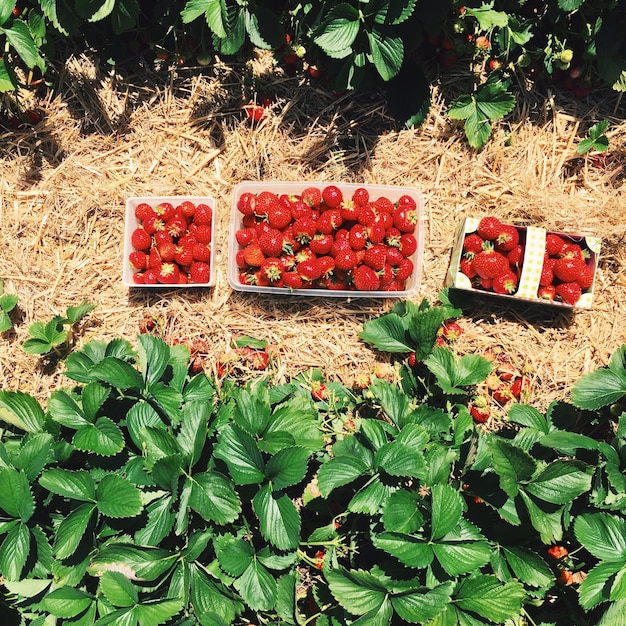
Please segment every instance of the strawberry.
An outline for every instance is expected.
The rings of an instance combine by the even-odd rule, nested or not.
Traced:
[[[129,256],[129,261],[132,268],[136,271],[142,271],[148,269],[148,256],[142,251],[138,251],[131,252]]]
[[[297,265],[296,270],[303,280],[311,282],[321,278],[323,270],[318,258],[309,258],[308,260],[300,261]]]
[[[199,243],[206,244],[211,243],[212,239],[212,226],[205,224],[199,224],[194,231],[194,235],[196,239]]]
[[[289,207],[292,214],[293,220],[298,220],[305,217],[313,220],[314,212],[308,204],[301,200],[296,200]]]
[[[283,282],[284,286],[293,289],[301,289],[303,286],[303,281],[301,276],[297,272],[293,271],[283,272]]]
[[[385,237],[386,230],[383,224],[379,221],[375,220],[373,224],[366,226],[366,230],[367,238],[370,243],[375,244],[380,243],[384,241]]]
[[[387,214],[392,215],[396,209],[390,199],[382,195],[373,202],[375,212],[379,215]],[[413,209],[417,208],[412,199],[408,200],[409,197],[407,195],[407,200],[402,201],[404,205]]]
[[[495,251],[491,245],[485,244],[486,247],[478,254],[473,258],[472,265],[477,274],[482,278],[492,279],[509,271],[510,266],[506,257],[499,252]]]
[[[415,232],[419,219],[419,214],[416,208],[412,208],[408,205],[399,205],[393,216],[393,225],[403,233],[411,233]]]
[[[266,215],[269,225],[273,228],[280,230],[282,230],[290,224],[292,220],[292,213],[290,208],[281,203],[277,203],[269,208]]]
[[[565,242],[560,236],[554,233],[547,233],[545,245],[546,245],[546,253],[550,256],[558,256],[564,248]]]
[[[193,218],[196,210],[195,204],[190,201],[184,201],[176,207],[176,209],[182,217],[189,221]]]
[[[377,244],[366,249],[363,261],[366,265],[375,270],[382,270],[385,264],[386,258],[386,247],[383,245]]]
[[[345,198],[340,207],[341,213],[342,218],[344,222],[356,222],[358,219],[358,215],[359,209],[364,205],[358,205],[352,200],[347,200]]]
[[[523,245],[519,244],[511,249],[507,254],[507,258],[510,265],[516,269],[520,269],[523,263],[525,249]]]
[[[265,255],[260,247],[258,243],[254,242],[247,246],[244,250],[244,258],[246,262],[249,266],[256,267],[260,267],[265,258]]]
[[[348,239],[350,247],[355,251],[364,249],[366,245],[368,240],[367,233],[365,226],[359,223],[352,226],[349,232]]]
[[[174,215],[175,211],[174,207],[171,203],[167,202],[160,202],[154,209],[155,214],[164,222],[166,222],[171,219]]]
[[[456,322],[453,321],[444,323],[437,331],[437,335],[444,337],[447,341],[452,342],[456,341],[463,333],[462,327]]]
[[[340,228],[343,222],[342,213],[340,209],[331,209],[323,212],[317,220],[316,222],[317,230],[324,234],[330,234]]]
[[[519,231],[513,225],[503,224],[495,241],[495,248],[502,252],[509,252],[519,244]]]
[[[508,271],[503,274],[496,276],[493,280],[492,289],[496,294],[507,295],[513,294],[517,290],[518,282],[518,275],[511,271]]]
[[[309,243],[309,248],[317,255],[324,255],[329,254],[332,248],[334,241],[332,235],[319,233],[313,237]]]
[[[150,217],[155,215],[153,208],[149,204],[145,203],[141,203],[137,205],[134,211],[134,214],[137,220],[143,221]]]
[[[276,258],[266,258],[263,262],[260,268],[261,272],[271,283],[275,284],[282,280],[283,270],[282,264],[280,260]]]
[[[556,297],[566,304],[571,305],[575,305],[583,294],[580,285],[576,282],[565,282],[556,286]]]
[[[358,259],[356,254],[353,250],[348,247],[348,248],[340,251],[334,256],[335,260],[335,265],[337,269],[344,270],[350,270],[354,268],[358,263]]]
[[[314,208],[319,208],[321,204],[322,200],[322,193],[319,188],[315,187],[306,187],[302,192],[300,196],[301,200],[307,205]]]
[[[177,217],[175,216],[166,222],[165,229],[169,234],[173,238],[178,238],[183,235],[184,235],[187,230],[187,224],[185,220],[181,217]]]
[[[341,204],[343,200],[343,195],[341,191],[337,186],[333,185],[327,185],[322,191],[322,200],[328,207],[333,208],[338,208]]]
[[[235,233],[235,238],[238,244],[243,247],[247,246],[252,241],[256,238],[256,233],[255,229],[247,227],[243,227],[238,229]]]
[[[316,222],[311,218],[303,217],[295,221],[293,225],[293,235],[295,239],[303,245],[307,244],[315,235],[317,231]]]
[[[565,258],[569,257],[579,259],[584,262],[585,262],[588,255],[588,251],[582,249],[580,245],[572,242],[565,242],[563,247],[561,251],[558,256]]]
[[[387,248],[387,255],[386,259],[389,264],[393,267],[397,267],[403,260],[405,258],[399,248],[393,247],[391,246]]]
[[[540,286],[537,293],[537,297],[540,299],[553,301],[556,297],[556,287],[553,285],[546,285],[544,286]]]
[[[376,218],[376,214],[373,209],[371,204],[369,203],[358,208],[357,213],[357,221],[361,224],[365,226],[370,226],[375,222]]]
[[[149,249],[152,243],[152,239],[150,235],[146,231],[143,227],[138,227],[132,232],[131,237],[131,245],[137,250],[144,251]]]
[[[410,257],[416,252],[417,248],[417,241],[416,237],[412,234],[404,233],[400,238],[400,244],[399,248],[401,252],[404,257]]]
[[[554,263],[553,271],[555,276],[561,281],[565,283],[576,281],[579,276],[585,267],[585,262],[580,258],[570,256],[566,256],[557,259]]]
[[[157,269],[151,268],[144,272],[143,277],[143,284],[158,284],[158,273]]]
[[[198,261],[194,261],[191,265],[190,272],[190,278],[191,282],[198,284],[205,284],[209,282],[210,278],[210,265],[206,263]]]
[[[256,201],[256,196],[251,192],[244,192],[239,198],[236,205],[238,210],[244,215],[250,216],[254,214]]]
[[[208,245],[201,243],[195,243],[191,249],[192,259],[193,260],[205,262],[209,262],[211,257],[211,249]],[[185,259],[186,257],[189,255],[185,255]]]
[[[398,208],[402,207],[410,210],[414,210],[417,208],[417,204],[414,198],[408,194],[404,194],[398,199],[397,204]]]
[[[176,245],[172,242],[165,242],[157,245],[157,250],[162,261],[167,262],[173,261],[177,250]]]
[[[206,224],[210,225],[213,220],[213,212],[212,208],[208,205],[201,203],[196,206],[194,214],[194,223],[199,225],[202,224]]]
[[[585,265],[581,271],[576,281],[580,286],[583,291],[591,289],[593,285],[594,280],[595,276],[595,272],[591,266]]]
[[[470,233],[464,237],[463,246],[463,252],[475,255],[481,252],[483,248],[483,245],[485,240],[476,233]]]
[[[313,381],[311,387],[311,394],[313,399],[317,401],[321,401],[325,400],[328,396],[328,392],[327,388],[325,384],[319,381]]]
[[[325,255],[317,258],[317,261],[321,269],[322,277],[328,277],[332,275],[334,270],[336,266],[334,258],[331,256]]]
[[[265,113],[265,109],[263,106],[251,104],[244,107],[246,112],[247,117],[250,121],[254,122],[258,122],[264,117]]]
[[[148,265],[150,269],[159,269],[162,261],[157,248],[152,247],[148,254]]]
[[[154,245],[158,246],[164,244],[170,244],[174,242],[171,236],[167,231],[163,230],[159,230],[154,233],[153,237],[153,241]]]
[[[488,216],[481,219],[477,227],[476,232],[481,238],[492,241],[497,239],[502,227],[502,224],[498,218],[492,216]]]
[[[555,560],[559,560],[563,558],[568,556],[569,552],[564,546],[558,544],[548,547],[547,552],[548,556]]]
[[[401,262],[398,265],[395,271],[395,276],[396,280],[401,281],[405,281],[409,279],[412,274],[414,270],[414,265],[410,258],[403,258]]]
[[[476,276],[476,272],[473,267],[472,263],[472,259],[465,257],[461,258],[459,268],[461,272],[471,279]]]
[[[161,218],[155,214],[148,217],[143,221],[143,227],[148,234],[152,235],[156,232],[165,229],[165,224]]]
[[[258,245],[265,256],[272,257],[279,257],[283,250],[284,237],[281,231],[274,228],[269,228],[264,234],[259,237],[258,241]]]
[[[161,265],[157,275],[157,282],[164,284],[177,284],[179,277],[179,270],[178,266],[174,263],[170,262],[165,262],[161,264]]]
[[[190,266],[194,259],[193,250],[191,247],[178,245],[176,248],[176,252],[174,258],[174,260],[179,266],[184,267]]]
[[[475,422],[479,423],[483,423],[488,421],[490,417],[491,413],[490,408],[482,403],[477,401],[470,406],[470,413]]]
[[[513,394],[511,389],[507,384],[503,384],[493,391],[492,396],[499,404],[504,405],[513,399]]]
[[[364,187],[359,187],[353,192],[352,196],[352,200],[355,205],[359,206],[363,206],[369,202],[369,191]]]
[[[353,269],[352,275],[353,283],[356,289],[360,291],[375,291],[379,289],[380,285],[380,281],[379,277],[374,270],[366,265],[361,265],[354,270]]]

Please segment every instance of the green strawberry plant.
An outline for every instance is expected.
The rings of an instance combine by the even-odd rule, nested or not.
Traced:
[[[73,329],[78,322],[97,306],[83,301],[79,306],[67,308],[65,317],[57,315],[47,322],[36,321],[31,324],[28,329],[29,336],[23,344],[23,348],[28,354],[41,355],[53,354],[59,358],[63,357],[71,348],[73,337]]]
[[[462,314],[442,291],[438,304],[399,302],[388,312],[365,323],[360,338],[393,360],[395,376],[373,379],[364,390],[325,380],[319,370],[305,371],[283,382],[273,382],[266,371],[255,378],[194,374],[187,345],[172,345],[149,333],[139,334],[136,347],[126,340],[90,341],[64,359],[67,386],[52,391],[45,407],[25,392],[0,390],[0,417],[6,426],[0,437],[0,563],[4,600],[25,624],[179,626],[260,623],[339,625],[364,624],[423,624],[429,626],[498,624],[619,625],[625,607],[626,517],[626,345],[616,351],[607,367],[583,376],[573,388],[571,402],[553,402],[544,414],[528,404],[512,403],[506,416],[491,429],[474,422],[467,405],[475,389],[491,372],[491,362],[479,355],[457,353],[435,342],[441,323]]]
[[[609,122],[606,120],[602,120],[591,127],[588,132],[588,137],[580,141],[577,147],[578,154],[585,154],[590,151],[603,152],[607,151],[609,146],[609,141],[605,133],[609,126]]]
[[[16,294],[8,294],[4,292],[4,280],[0,278],[0,333],[8,331],[14,326],[10,316],[11,312],[15,309],[19,299]]]

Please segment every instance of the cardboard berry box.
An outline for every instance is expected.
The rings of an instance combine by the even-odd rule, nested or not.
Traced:
[[[465,255],[463,247],[467,236],[476,233],[481,219],[475,218],[465,218],[458,227],[449,267],[446,278],[446,286],[501,298],[533,302],[561,307],[587,309],[591,308],[593,299],[596,273],[601,246],[601,238],[551,231],[537,227],[514,227],[518,232],[520,244],[523,248],[523,258],[518,270],[518,282],[513,293],[497,293],[480,285],[476,277],[471,278],[460,268]],[[584,252],[586,265],[593,274],[588,286],[582,289],[582,293],[575,303],[569,303],[562,300],[558,295],[553,298],[546,296],[545,291],[541,291],[542,270],[546,253],[546,237],[556,234],[568,244],[578,245]],[[562,282],[555,278],[555,284]]]
[[[412,187],[388,186],[312,181],[290,182],[247,182],[238,184],[233,192],[230,223],[228,279],[232,288],[239,291],[271,294],[355,298],[400,298],[408,296],[419,288],[423,253],[423,197],[417,189]],[[411,218],[416,221],[413,234],[415,250],[406,256],[412,262],[412,272],[402,283],[402,288],[398,288],[399,280],[388,289],[387,284],[389,268],[377,271],[380,276],[386,270],[387,278],[375,289],[358,289],[352,280],[351,271],[333,267],[320,279],[305,278],[302,285],[293,286],[278,278],[276,284],[266,280],[264,275],[259,274],[261,267],[242,263],[243,250],[247,245],[238,241],[237,234],[239,230],[270,220],[267,216],[244,215],[238,206],[244,194],[253,194],[256,198],[263,192],[270,192],[287,204],[288,198],[300,200],[303,191],[315,187],[321,192],[328,186],[336,187],[340,192],[342,201],[349,205],[357,189],[366,189],[371,203],[378,199],[387,200],[397,209],[398,201],[407,195],[415,203]],[[356,221],[346,218],[330,233],[333,239],[345,234],[338,231],[349,231]],[[296,244],[298,258],[310,252],[309,242]],[[317,213],[322,215],[329,208],[323,200]],[[283,264],[276,272],[282,277],[287,260],[281,259]],[[297,218],[293,217],[282,230],[287,231]],[[331,252],[318,254],[329,258]],[[299,266],[295,262],[291,274]],[[375,245],[368,241],[365,248]],[[397,265],[392,270],[397,274]],[[317,231],[314,237],[323,233]],[[386,245],[387,238],[380,245]],[[361,258],[358,264],[365,264]],[[279,252],[278,257],[284,256]]]
[[[215,201],[213,197],[195,196],[148,196],[146,197],[129,197],[126,202],[124,251],[123,256],[123,282],[125,286],[147,288],[212,287],[215,283],[216,276],[215,261]],[[177,265],[178,280],[172,283],[159,281],[147,283],[137,278],[146,272],[134,267],[130,256],[139,250],[133,245],[133,233],[138,229],[144,229],[143,220],[137,216],[137,207],[146,204],[160,213],[159,207],[166,202],[174,208],[174,217],[181,217],[177,214],[186,206],[184,220],[177,228],[174,223],[167,225],[172,216],[161,214],[168,219],[160,219],[158,230],[169,231],[171,241],[176,247],[179,255],[182,247],[181,238],[193,231],[195,207],[206,204],[203,221],[202,254],[198,253],[197,258],[185,259],[183,264],[181,255],[175,258],[182,262],[166,261]],[[157,256],[159,240],[155,232],[150,234],[150,247],[142,251],[148,255]],[[191,269],[193,262],[203,263],[203,267],[197,266],[197,280],[190,280]],[[153,264],[159,264],[157,259]]]

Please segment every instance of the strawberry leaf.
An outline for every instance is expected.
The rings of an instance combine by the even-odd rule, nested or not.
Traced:
[[[316,31],[314,35],[314,41],[329,57],[339,59],[347,57],[351,52],[352,46],[360,30],[360,24],[359,13],[357,9],[349,4],[344,2],[334,6],[328,12],[324,21]]]
[[[128,518],[137,516],[143,509],[140,492],[138,488],[125,478],[116,474],[108,474],[103,477],[96,489],[96,497],[98,509],[102,515],[113,518]]]
[[[537,476],[525,486],[525,490],[530,494],[552,504],[567,504],[591,488],[593,469],[578,460],[557,460],[550,464]]]
[[[270,485],[265,485],[258,490],[253,500],[254,509],[259,519],[261,535],[273,545],[282,550],[291,550],[297,548],[300,538],[300,531],[301,523],[300,516],[295,506],[288,496],[272,491]]]
[[[9,530],[4,540],[0,546],[0,568],[5,579],[12,581],[21,579],[20,578],[30,552],[30,544],[31,536],[28,528],[25,523],[20,522]]]
[[[404,57],[404,46],[401,38],[393,35],[393,31],[380,26],[367,33],[373,62],[376,69],[384,81],[388,81],[398,73],[402,64]]]
[[[158,546],[163,539],[168,536],[172,529],[174,524],[174,516],[171,510],[172,500],[172,496],[165,496],[153,502],[146,506],[147,520],[146,525],[135,533],[134,539],[138,544],[150,546]]]
[[[265,475],[270,482],[274,490],[281,490],[285,488],[296,484],[303,480],[306,474],[309,456],[309,451],[303,447],[294,447],[285,448],[276,453],[268,462],[265,468]]]
[[[85,470],[80,470],[74,471],[57,468],[51,468],[43,472],[39,479],[39,484],[52,493],[65,497],[76,500],[95,503],[96,497],[96,488],[95,483],[90,473]]]
[[[90,452],[100,456],[114,456],[124,448],[125,442],[122,432],[117,424],[107,417],[101,417],[93,424],[89,424],[77,430],[73,439],[73,443],[78,450]]]
[[[536,463],[532,456],[520,448],[503,440],[494,438],[488,441],[488,446],[492,459],[493,467],[499,478],[500,486],[502,490],[506,492],[509,497],[513,498],[518,494],[520,484],[530,479],[536,470]]]
[[[426,366],[436,377],[437,383],[446,394],[455,395],[467,393],[463,388],[478,384],[486,379],[493,367],[491,362],[480,355],[468,354],[458,358],[448,349],[436,347],[425,361]]]
[[[609,584],[617,573],[624,570],[623,564],[615,561],[602,561],[590,570],[580,586],[579,591],[579,600],[581,605],[584,609],[589,610],[601,603],[609,600],[611,585]]]
[[[348,571],[341,568],[329,570],[324,572],[330,591],[339,604],[345,608],[349,613],[356,615],[365,615],[366,613],[378,611],[385,601],[388,593],[386,588],[372,573],[359,570]]]
[[[477,614],[486,619],[496,623],[502,623],[509,619],[513,619],[520,614],[523,600],[526,594],[522,584],[515,581],[508,582],[503,584],[494,575],[476,575],[478,576],[465,578],[457,588],[453,596],[454,603],[462,609]]]
[[[94,504],[85,503],[79,506],[68,514],[60,523],[57,530],[54,546],[54,552],[57,558],[63,560],[73,555],[77,549],[83,537],[92,518],[92,515],[96,508]]]
[[[389,498],[384,502],[382,519],[384,527],[388,531],[403,533],[413,533],[420,529],[424,522],[424,517],[419,508],[417,503],[418,499],[417,495],[406,490],[400,490],[391,494]]]
[[[428,567],[433,560],[434,554],[430,542],[426,539],[421,539],[409,534],[398,532],[384,532],[376,535],[372,538],[374,545],[378,548],[397,558],[400,562],[410,567],[421,569]]]
[[[214,451],[215,457],[225,462],[228,467],[229,473],[233,481],[239,485],[257,484],[263,481],[265,477],[265,464],[261,453],[254,439],[244,430],[236,424],[229,424],[220,431]]]
[[[99,587],[100,591],[112,606],[119,608],[131,607],[138,604],[139,598],[138,593],[136,588],[125,575],[116,571],[105,571],[100,578]]]
[[[0,390],[0,418],[5,422],[30,433],[39,432],[43,430],[46,422],[46,415],[36,399],[28,394],[20,391],[10,391]]]
[[[43,602],[44,608],[52,615],[59,618],[72,618],[77,616],[88,609],[94,602],[93,596],[84,591],[68,586],[63,586],[47,594]]]
[[[241,511],[241,503],[232,483],[227,477],[216,471],[211,471],[196,475],[189,479],[192,485],[189,506],[206,520],[214,521],[218,524],[223,525],[231,523],[237,518]]]
[[[29,482],[25,473],[19,472],[12,468],[5,468],[0,471],[0,508],[7,514],[12,517],[17,518],[24,522],[28,521],[34,512],[35,503]]]
[[[234,586],[248,606],[252,609],[258,611],[265,611],[273,609],[276,602],[277,587],[275,579],[268,571],[257,559],[253,559],[249,564],[241,576],[235,581]]]
[[[619,562],[623,563],[626,559],[626,520],[603,512],[584,514],[577,517],[574,523],[574,532],[577,539],[593,556],[608,562]]]
[[[406,588],[391,596],[391,604],[400,617],[407,622],[415,624],[423,624],[441,614],[449,603],[454,584],[450,582],[446,582],[431,589],[419,586],[414,582],[407,584]]]
[[[337,456],[326,461],[320,468],[318,474],[318,487],[323,495],[326,497],[337,487],[348,484],[367,472],[368,468],[366,464],[358,458],[350,456]]]

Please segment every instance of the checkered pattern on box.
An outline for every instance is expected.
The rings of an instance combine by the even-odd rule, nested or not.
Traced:
[[[546,231],[543,229],[529,226],[526,230],[526,242],[522,272],[518,288],[516,295],[519,297],[536,299],[544,259]]]

